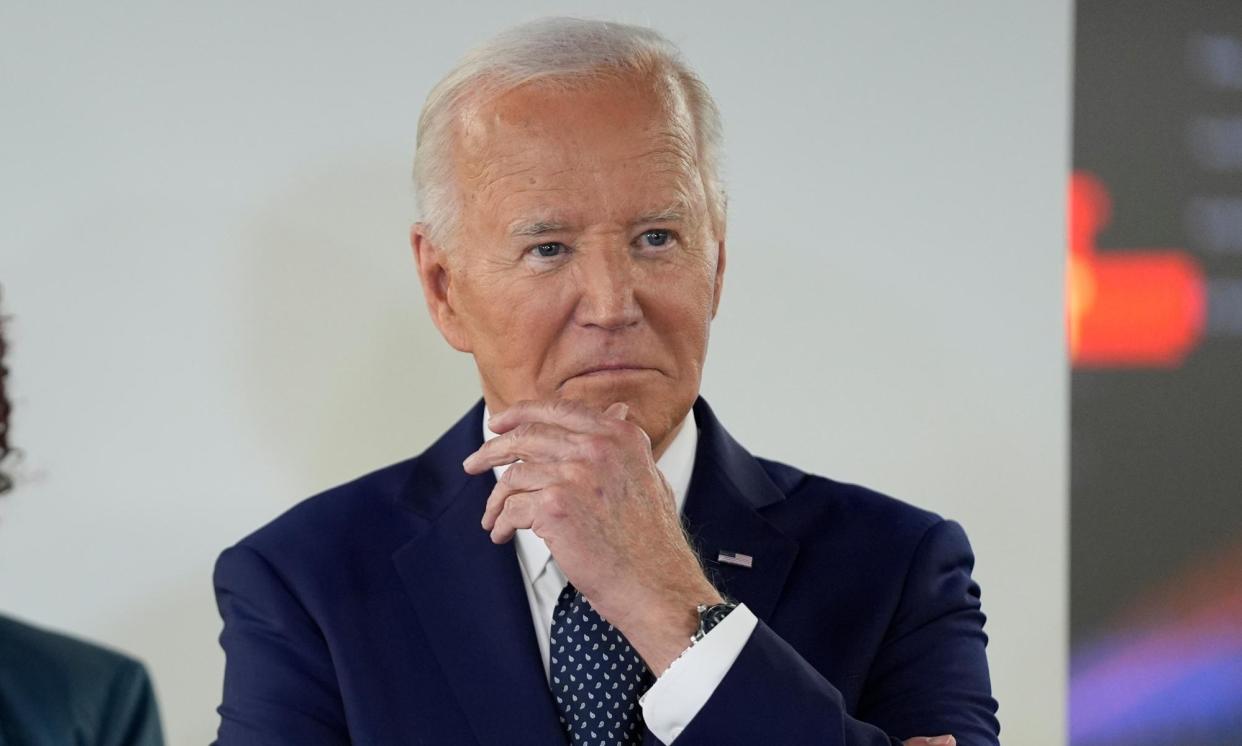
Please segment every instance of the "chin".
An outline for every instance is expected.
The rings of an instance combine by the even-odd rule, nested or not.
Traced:
[[[649,387],[621,382],[574,378],[566,382],[560,390],[560,397],[582,401],[601,410],[618,401],[626,401],[634,410],[642,401],[650,399]]]
[[[678,413],[684,416],[680,402],[686,399],[686,392],[672,386],[672,381],[658,372],[637,374],[597,376],[593,375],[572,377],[557,390],[557,397],[581,401],[597,411],[602,411],[615,402],[626,402],[630,407],[627,420],[641,426],[651,434],[653,428],[658,431],[676,425],[680,420],[674,421]],[[695,394],[689,393],[686,408],[694,402]]]

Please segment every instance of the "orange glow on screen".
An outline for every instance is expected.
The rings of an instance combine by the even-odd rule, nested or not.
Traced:
[[[1077,367],[1146,367],[1167,368],[1179,366],[1202,338],[1206,314],[1206,290],[1202,271],[1194,260],[1178,249],[1132,249],[1097,252],[1096,239],[1111,218],[1111,198],[1105,185],[1090,172],[1076,171],[1071,178],[1069,215],[1070,251],[1067,276],[1068,336],[1072,363]]]

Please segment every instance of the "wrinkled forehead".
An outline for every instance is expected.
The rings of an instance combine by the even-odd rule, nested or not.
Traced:
[[[693,121],[679,86],[664,76],[611,76],[599,79],[535,81],[463,107],[455,133],[453,149],[456,183],[463,206],[485,204],[491,209],[507,209],[517,202],[531,210],[550,201],[563,202],[604,187],[621,201],[640,187],[657,201],[696,202],[689,192],[702,191]]]

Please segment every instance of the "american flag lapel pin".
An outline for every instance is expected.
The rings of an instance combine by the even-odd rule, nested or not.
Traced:
[[[753,557],[742,553],[727,551],[720,551],[717,557],[717,561],[724,564],[728,564],[746,568],[752,568],[753,564]]]

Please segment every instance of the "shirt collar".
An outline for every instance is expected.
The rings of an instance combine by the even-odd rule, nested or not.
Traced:
[[[692,407],[681,423],[673,440],[656,464],[658,468],[668,481],[673,491],[677,513],[681,514],[692,473],[698,438],[698,431]],[[514,538],[517,554],[524,573],[532,583],[541,575],[551,556],[546,543],[529,529],[518,529]],[[498,436],[487,425],[490,414],[485,403],[482,418],[482,426],[484,442]],[[509,464],[493,467],[493,473],[498,481]]]

